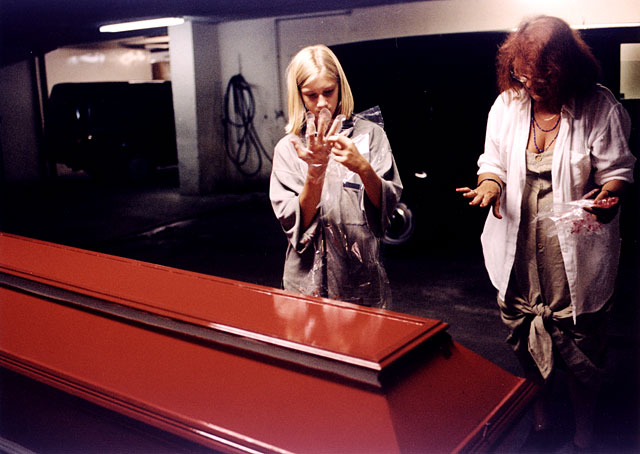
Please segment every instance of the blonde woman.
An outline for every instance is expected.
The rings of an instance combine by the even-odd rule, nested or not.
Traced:
[[[387,277],[379,257],[379,243],[401,193],[402,186],[387,137],[382,127],[353,113],[354,104],[350,87],[338,59],[327,46],[315,45],[303,49],[294,56],[287,69],[288,124],[285,129],[287,134],[275,147],[270,186],[270,197],[274,211],[288,239],[282,287],[291,291],[383,308],[391,301]]]

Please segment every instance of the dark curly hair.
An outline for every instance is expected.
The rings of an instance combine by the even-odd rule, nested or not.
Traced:
[[[548,90],[549,97],[560,104],[564,103],[570,98],[583,93],[593,88],[600,78],[600,65],[578,31],[574,30],[564,20],[551,16],[537,16],[523,21],[515,32],[510,33],[499,48],[497,56],[497,81],[500,92],[510,89],[518,89],[523,85],[512,77],[514,67],[525,68],[529,77],[545,80]]]

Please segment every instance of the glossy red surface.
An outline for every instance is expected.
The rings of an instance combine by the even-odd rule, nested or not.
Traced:
[[[432,348],[421,350],[419,344],[444,326],[437,321],[287,294],[279,291],[0,234],[0,267],[2,272],[147,310],[215,329],[219,325],[257,334],[251,342],[261,342],[264,335],[303,346],[301,350],[332,352],[335,362],[361,360],[384,367],[390,357],[419,353],[385,388],[378,390],[275,361],[156,330],[137,323],[128,323],[12,288],[0,287],[0,364],[87,399],[208,446],[230,452],[365,452],[370,453],[471,451],[485,448],[506,428],[531,396],[533,387],[459,345],[439,342]]]
[[[334,301],[289,294],[278,290],[225,279],[33,240],[0,233],[0,268],[9,273],[121,304],[202,326],[324,356],[339,356],[341,360],[374,369],[380,369],[409,344],[446,327],[443,322],[373,310]]]

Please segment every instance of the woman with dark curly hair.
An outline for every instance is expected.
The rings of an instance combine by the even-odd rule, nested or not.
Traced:
[[[633,178],[634,159],[628,146],[631,119],[609,90],[598,84],[599,64],[578,33],[562,20],[554,17],[539,16],[525,21],[501,45],[497,58],[498,85],[501,92],[489,113],[484,153],[480,156],[477,187],[456,189],[474,206],[491,207],[481,238],[486,265],[491,281],[498,291],[498,301],[502,319],[510,331],[508,341],[513,347],[527,376],[541,384],[542,392],[534,407],[535,424],[532,439],[549,440],[550,422],[545,403],[553,371],[557,366],[565,369],[575,416],[574,447],[585,448],[592,446],[596,402],[603,371],[606,317],[616,278],[620,249],[618,213],[621,199]]]

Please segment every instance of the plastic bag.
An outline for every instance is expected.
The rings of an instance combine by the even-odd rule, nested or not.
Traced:
[[[596,207],[607,208],[612,206],[618,202],[618,197],[609,197],[596,202],[592,199],[583,199],[567,202],[560,204],[554,204],[553,212],[544,212],[539,214],[535,220],[542,221],[548,219],[553,221],[555,229],[548,229],[549,236],[556,235],[558,231],[562,231],[569,235],[589,236],[603,234],[606,230],[603,224],[597,220],[593,214],[583,209]]]

